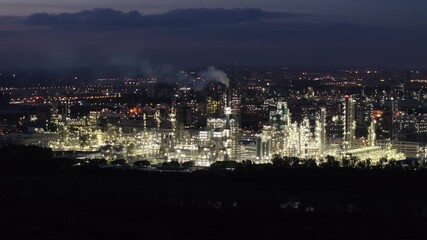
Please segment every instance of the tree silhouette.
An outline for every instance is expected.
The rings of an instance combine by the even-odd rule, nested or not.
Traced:
[[[3,168],[9,168],[32,169],[37,169],[49,167],[57,167],[59,162],[56,161],[53,157],[53,153],[51,149],[34,146],[8,145],[6,145],[0,148],[0,161],[2,164]]]
[[[162,163],[162,167],[171,168],[178,168],[180,167],[180,163],[177,161],[171,161],[169,162],[164,162]]]
[[[134,166],[139,167],[147,167],[151,165],[151,163],[147,160],[139,160],[141,161],[137,161],[133,163]]]
[[[126,160],[122,159],[118,159],[113,161],[109,164],[114,165],[119,165],[117,166],[121,165],[124,165],[128,163]]]
[[[273,166],[277,167],[281,167],[290,168],[291,166],[289,162],[287,157],[283,158],[279,155],[274,155],[272,161]],[[286,158],[287,160],[284,159]]]
[[[302,166],[305,167],[309,168],[313,168],[317,167],[317,163],[315,159],[311,158],[307,159],[303,161],[302,162]]]
[[[326,168],[338,168],[340,166],[340,162],[336,160],[333,156],[327,155],[329,156],[326,156],[325,160],[322,164],[321,162],[321,167]]]
[[[225,169],[232,169],[236,168],[238,164],[237,163],[236,161],[219,161],[212,163],[210,167],[212,168]]]
[[[196,166],[195,165],[195,161],[187,161],[183,163],[182,162],[182,166],[185,168],[188,168]]]

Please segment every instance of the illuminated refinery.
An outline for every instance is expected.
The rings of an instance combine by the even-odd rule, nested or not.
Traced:
[[[404,154],[397,153],[395,149],[378,147],[375,143],[375,120],[373,120],[369,128],[368,142],[361,145],[356,145],[355,130],[355,101],[349,95],[343,98],[343,137],[341,145],[328,144],[326,133],[326,108],[320,108],[314,120],[314,124],[310,124],[310,120],[306,116],[300,122],[292,121],[292,115],[286,102],[278,102],[276,110],[269,112],[269,123],[264,124],[260,134],[252,134],[256,147],[256,151],[250,151],[251,147],[240,143],[241,130],[230,105],[231,90],[227,88],[223,97],[224,102],[218,104],[223,107],[218,118],[208,118],[206,127],[201,130],[186,129],[186,124],[193,124],[185,119],[188,113],[181,109],[185,103],[180,102],[173,105],[167,120],[170,124],[171,129],[163,129],[159,109],[155,109],[152,118],[155,122],[155,128],[147,128],[147,114],[143,112],[141,120],[142,126],[138,128],[134,127],[118,127],[111,124],[102,127],[98,126],[98,119],[106,119],[113,115],[108,111],[90,112],[89,117],[73,119],[68,116],[68,108],[65,104],[63,113],[59,114],[56,107],[53,108],[53,121],[57,129],[57,139],[49,141],[48,146],[57,152],[79,152],[81,158],[104,158],[108,160],[125,159],[131,162],[143,159],[158,162],[176,160],[181,162],[186,161],[195,161],[197,165],[207,166],[217,161],[231,160],[238,161],[242,160],[242,155],[257,162],[269,162],[275,156],[297,157],[301,159],[314,159],[319,160],[328,155],[340,158],[351,156],[357,157],[362,160],[370,159],[374,162],[382,158],[401,160],[405,158]],[[129,114],[139,114],[140,110],[136,108],[129,110]],[[180,88],[178,92],[192,91],[188,88]],[[119,115],[115,117],[127,119],[129,115]]]
[[[164,83],[153,77],[128,78],[102,77],[96,83],[50,87],[1,88],[4,94],[11,94],[9,106],[30,106],[41,110],[21,116],[15,126],[25,126],[25,131],[15,131],[5,125],[2,134],[7,141],[23,144],[33,144],[52,148],[57,156],[81,159],[105,159],[109,161],[123,159],[131,163],[143,160],[158,163],[173,161],[183,162],[192,161],[199,166],[208,166],[217,161],[238,161],[250,160],[256,163],[267,163],[278,157],[292,157],[314,160],[319,163],[329,156],[339,159],[351,159],[368,160],[374,164],[382,159],[404,160],[408,158],[425,159],[426,149],[422,142],[411,142],[410,128],[415,128],[418,134],[425,134],[426,124],[425,115],[414,114],[412,110],[403,111],[405,103],[417,100],[423,103],[424,93],[404,92],[403,85],[394,84],[390,94],[377,88],[369,89],[369,83],[364,83],[363,76],[378,75],[380,71],[368,71],[362,76],[358,71],[336,73],[334,78],[330,72],[324,75],[304,72],[291,72],[281,70],[274,74],[288,74],[293,76],[284,86],[272,80],[275,76],[268,70],[257,77],[257,72],[242,73],[240,69],[232,69],[230,75],[212,67],[202,73],[181,71],[175,78],[187,78],[184,82]],[[348,87],[361,89],[354,92],[340,89]],[[408,84],[425,84],[419,81]],[[315,86],[307,87],[306,81]],[[346,81],[338,80],[345,77]]]

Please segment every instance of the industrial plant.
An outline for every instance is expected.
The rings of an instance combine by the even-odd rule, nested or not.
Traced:
[[[326,120],[327,112],[325,108],[319,108],[313,120],[304,115],[301,121],[293,121],[291,112],[286,101],[278,101],[274,110],[269,112],[269,121],[264,123],[260,132],[242,131],[239,121],[239,104],[233,104],[232,97],[236,93],[225,84],[217,84],[218,89],[214,94],[215,98],[208,97],[205,126],[198,129],[194,127],[198,120],[194,114],[198,106],[191,101],[192,88],[182,87],[177,89],[171,108],[166,111],[159,104],[149,111],[138,108],[132,108],[126,113],[113,113],[106,109],[98,112],[92,111],[87,118],[70,118],[68,104],[61,104],[61,111],[58,110],[57,103],[52,106],[52,119],[56,130],[52,136],[45,144],[60,155],[84,159],[100,158],[110,160],[124,159],[132,163],[143,159],[155,163],[170,161],[193,161],[200,166],[208,166],[217,161],[234,161],[251,160],[257,163],[268,163],[275,157],[296,157],[302,159],[314,159],[319,162],[327,156],[332,156],[338,159],[356,157],[361,160],[369,160],[374,163],[382,158],[398,160],[405,160],[405,155],[400,153],[389,144],[376,145],[376,121],[373,117],[367,130],[368,134],[367,139],[357,139],[355,135],[356,124],[355,115],[356,100],[346,94],[342,99],[342,114],[338,120],[342,122],[342,141],[332,141],[327,137]],[[132,122],[132,126],[126,126],[125,121]],[[116,124],[108,123],[117,118]],[[103,120],[107,124],[100,124]]]

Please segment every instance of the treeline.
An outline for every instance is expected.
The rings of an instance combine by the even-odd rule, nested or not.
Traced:
[[[34,146],[12,145],[5,145],[0,148],[0,161],[2,169],[12,168],[25,170],[26,169],[45,169],[47,170],[52,169],[65,168],[74,166],[100,167],[109,165],[119,167],[123,167],[130,166],[136,168],[140,168],[153,167],[167,169],[176,169],[174,170],[193,168],[196,162],[192,161],[183,162],[173,161],[165,162],[154,165],[147,160],[139,160],[130,165],[125,159],[120,159],[109,162],[105,159],[90,159],[78,160],[70,158],[55,157],[51,149]],[[218,161],[211,164],[210,169],[244,170],[245,169],[259,170],[268,168],[289,169],[302,169],[307,168],[311,169],[316,168],[322,169],[341,168],[350,168],[363,170],[376,169],[392,169],[413,170],[426,169],[427,165],[425,161],[407,160],[401,161],[397,161],[393,159],[382,158],[378,161],[374,162],[370,159],[362,160],[352,155],[342,159],[338,159],[332,156],[327,156],[319,160],[313,159],[303,159],[296,157],[291,157],[275,155],[272,159],[271,163],[263,164],[257,164],[251,160],[245,160],[240,162],[232,161]]]
[[[357,157],[353,156],[348,156],[342,159],[338,159],[333,156],[328,155],[324,158],[317,160],[312,158],[308,159],[302,159],[295,157],[282,157],[277,155],[272,158],[272,164],[275,166],[285,168],[345,168],[368,169],[401,169],[414,170],[423,168],[427,167],[425,161],[408,160],[404,160],[398,161],[394,159],[381,158],[376,162],[372,161],[372,159],[368,159],[362,160]]]
[[[154,239],[216,239],[233,234],[234,239],[363,239],[409,239],[413,236],[426,240],[427,206],[427,196],[425,192],[427,180],[427,170],[420,168],[416,171],[405,171],[402,166],[393,168],[380,167],[359,168],[356,159],[346,162],[328,156],[324,161],[304,160],[296,158],[285,158],[276,156],[271,164],[255,164],[251,161],[234,162],[226,161],[213,163],[210,168],[184,173],[177,171],[138,171],[127,168],[101,168],[100,165],[127,165],[126,161],[119,160],[108,163],[101,160],[87,160],[86,167],[66,167],[76,165],[71,159],[59,159],[54,157],[51,150],[37,147],[3,146],[0,150],[0,160],[3,170],[0,175],[0,188],[2,203],[0,207],[3,217],[2,228],[11,229],[18,239],[69,239],[63,236],[87,236],[91,239],[131,238],[144,239],[150,236]],[[182,168],[185,164],[173,161],[159,165],[165,168]],[[147,167],[151,163],[142,159],[137,165]],[[390,166],[386,162],[380,166]]]
[[[53,153],[51,149],[34,146],[12,145],[5,145],[0,148],[0,155],[1,169],[26,169],[41,169],[54,167],[56,164],[53,159]]]

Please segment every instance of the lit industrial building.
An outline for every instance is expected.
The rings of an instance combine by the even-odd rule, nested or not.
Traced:
[[[326,115],[326,111],[323,107],[316,117],[315,126],[311,128],[309,120],[305,118],[299,123],[295,122],[291,123],[291,113],[290,113],[286,102],[279,102],[277,105],[277,110],[270,113],[270,121],[269,125],[265,125],[261,133],[257,142],[257,159],[264,162],[266,161],[270,161],[274,155],[283,156],[298,157],[302,159],[306,159],[311,158],[318,159],[324,156],[326,143],[326,132],[325,127]],[[314,132],[310,131],[314,128]]]
[[[277,105],[277,110],[270,113],[270,123],[264,126],[261,134],[258,135],[257,144],[257,160],[264,162],[270,161],[273,156],[278,156],[297,157],[301,159],[321,159],[328,155],[339,158],[355,157],[362,160],[370,159],[372,162],[376,162],[383,158],[399,160],[405,159],[405,155],[397,151],[397,149],[389,146],[377,146],[376,141],[376,123],[373,119],[368,130],[368,141],[362,144],[356,145],[356,140],[355,131],[356,127],[355,114],[355,100],[350,96],[345,96],[343,103],[343,140],[341,146],[327,143],[326,130],[326,110],[322,107],[317,114],[314,123],[311,127],[309,119],[305,117],[301,122],[291,122],[291,114],[286,102],[279,102]]]
[[[206,117],[206,127],[197,130],[194,125],[195,117],[194,112],[197,105],[190,100],[191,88],[179,88],[176,101],[170,110],[168,120],[170,128],[162,128],[163,125],[159,110],[155,110],[150,118],[154,123],[151,128],[146,127],[148,116],[145,112],[141,114],[142,125],[138,124],[133,127],[124,127],[119,125],[109,124],[101,127],[98,123],[98,119],[111,117],[113,113],[107,112],[91,112],[88,117],[73,119],[69,117],[67,104],[60,113],[54,105],[53,120],[58,129],[56,138],[49,141],[49,146],[55,151],[79,151],[82,158],[104,158],[108,160],[125,159],[132,162],[143,159],[148,159],[153,162],[159,162],[175,160],[180,161],[195,161],[197,165],[207,166],[217,161],[231,160],[238,161],[250,159],[260,163],[270,162],[274,156],[297,157],[301,159],[314,159],[319,161],[328,155],[338,158],[356,157],[362,160],[369,159],[374,163],[382,158],[401,160],[405,158],[404,154],[399,153],[398,149],[389,145],[376,145],[376,120],[372,120],[368,130],[367,140],[357,141],[355,134],[356,124],[355,113],[356,101],[350,96],[345,96],[343,100],[343,113],[342,118],[343,139],[340,145],[328,143],[326,128],[327,113],[325,108],[320,108],[311,120],[306,116],[299,122],[292,122],[292,115],[286,102],[281,101],[277,102],[276,109],[270,112],[268,124],[265,124],[259,134],[245,134],[254,144],[242,144],[242,132],[239,126],[237,104],[233,104],[232,91],[227,88],[216,99],[222,102],[214,104],[214,100],[208,99],[207,114],[212,117]],[[118,114],[121,122],[130,121],[126,115]],[[132,115],[142,111],[138,108],[131,108]]]
[[[119,118],[122,123],[130,119],[125,114],[114,114],[107,112],[91,112],[88,118],[74,119],[70,118],[68,113],[63,111],[60,115],[55,108],[52,119],[58,128],[58,138],[49,142],[49,146],[55,151],[72,151],[87,152],[88,157],[104,158],[108,160],[121,159],[132,161],[147,159],[156,162],[175,160],[182,161],[195,161],[197,165],[207,166],[217,161],[230,160],[239,161],[242,151],[242,147],[239,143],[240,131],[235,112],[231,106],[231,92],[227,89],[224,94],[219,117],[208,117],[205,129],[194,129],[194,113],[195,104],[190,101],[191,88],[180,88],[177,95],[177,99],[170,112],[169,116],[170,128],[161,129],[162,121],[157,110],[153,115],[155,123],[155,128],[147,128],[147,114],[141,113],[143,124],[136,127],[123,127],[110,124],[103,126],[97,125],[97,119],[110,117],[114,115]],[[141,110],[131,108],[129,113],[136,114]]]

